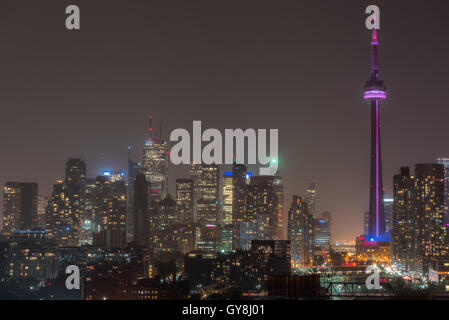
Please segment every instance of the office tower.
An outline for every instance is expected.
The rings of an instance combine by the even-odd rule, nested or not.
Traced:
[[[97,221],[100,231],[93,234],[93,241],[95,246],[110,248],[122,248],[126,247],[126,238],[127,194],[127,188],[125,182],[122,180],[112,180],[108,179],[108,176],[98,176],[96,182],[97,214]]]
[[[194,207],[193,208],[193,212],[194,220],[197,221],[197,201],[200,199],[201,195],[201,188],[202,170],[202,166],[203,165],[199,164],[192,163],[190,167],[190,179],[192,179],[194,184],[193,203]]]
[[[391,262],[400,270],[404,272],[415,270],[415,241],[415,228],[413,211],[414,197],[415,197],[414,188],[415,184],[414,177],[410,175],[410,171],[408,167],[401,167],[400,174],[393,176],[393,203],[391,213],[392,226],[390,234],[391,248]]]
[[[74,234],[70,237],[75,241],[79,241],[79,233],[85,219],[84,212],[86,189],[86,173],[87,169],[85,161],[79,158],[70,158],[65,165],[65,182],[69,214],[74,223],[70,231]]]
[[[243,216],[240,225],[240,248],[245,249],[249,248],[251,241],[256,239],[261,240],[276,240],[278,229],[278,198],[275,189],[275,176],[255,176],[251,178],[251,184],[247,187],[246,210]]]
[[[150,115],[150,129],[149,127],[150,136],[148,140],[146,140],[142,154],[142,170],[150,184],[153,196],[160,199],[164,199],[168,193],[168,150],[166,141],[162,140],[161,129],[158,137],[153,137],[152,118]]]
[[[449,224],[449,158],[443,158],[439,157],[437,160],[437,163],[440,164],[444,165],[444,176],[445,184],[444,213],[444,220],[446,225]]]
[[[385,221],[385,225],[386,233],[388,234],[390,233],[391,221],[391,214],[393,203],[394,200],[390,198],[384,198],[384,203]]]
[[[279,177],[271,176],[255,176],[252,177],[249,189],[247,201],[247,208],[248,216],[245,220],[247,221],[254,217],[259,221],[263,222],[259,227],[259,240],[275,240],[277,236],[278,232],[279,200],[277,191],[280,189],[282,193],[282,188]]]
[[[250,178],[247,172],[246,166],[242,164],[234,164],[232,169],[233,185],[233,191],[232,202],[233,200],[232,210],[234,230],[233,237],[233,249],[236,250],[240,248],[240,225],[243,221],[246,209],[246,197],[247,189]]]
[[[321,214],[321,219],[323,219],[328,222],[329,226],[329,229],[330,237],[331,239],[332,231],[332,214],[330,212],[326,211]]]
[[[233,206],[233,173],[231,172],[225,172],[223,178],[223,225],[231,225],[232,223],[232,218],[233,214],[232,210]]]
[[[202,198],[197,202],[197,205],[198,223],[201,225],[218,225],[219,221],[218,220],[218,205],[216,201],[206,200]]]
[[[104,214],[103,211],[103,198],[105,197],[107,184],[106,183],[108,180],[106,176],[104,175],[98,175],[95,180],[95,203],[94,226],[94,233],[99,233],[102,229],[102,219]]]
[[[3,208],[3,233],[6,235],[12,235],[15,231],[20,230],[32,229],[36,227],[38,222],[38,216],[37,212],[38,208],[38,183],[7,182],[4,187]]]
[[[233,223],[233,214],[232,210],[233,206],[233,172],[225,172],[223,178],[223,206],[222,229],[222,252],[227,253],[232,251],[233,233],[234,228]]]
[[[219,167],[216,165],[202,165],[201,190],[201,199],[215,201],[217,201],[219,197]]]
[[[151,190],[150,183],[146,179],[144,174],[137,174],[134,181],[133,186],[133,196],[134,198],[132,202],[133,204],[133,241],[141,246],[145,246],[149,244],[150,236],[150,219],[151,197]]]
[[[295,195],[293,198],[289,212],[288,221],[288,238],[291,242],[291,256],[294,266],[301,266],[313,264],[314,247],[313,249],[314,231],[314,221],[313,216],[309,213],[307,204],[302,197]]]
[[[127,181],[128,193],[127,197],[128,201],[127,206],[128,210],[127,221],[127,242],[130,242],[134,241],[134,208],[133,204],[134,198],[134,185],[136,177],[140,172],[140,168],[141,164],[132,160],[131,157],[131,151],[132,149],[129,145],[128,150],[128,172]]]
[[[314,221],[314,241],[313,239],[314,245],[314,259],[316,265],[320,265],[324,264],[327,260],[329,254],[330,248],[330,222],[323,218],[315,218]]]
[[[439,164],[417,164],[415,167],[415,191],[416,193],[414,207],[415,212],[414,214],[416,229],[415,228],[416,242],[416,257],[417,271],[427,275],[431,257],[438,257],[444,254],[446,242],[443,226],[444,204],[444,166]]]
[[[229,253],[233,251],[233,239],[234,229],[232,224],[228,225],[226,225],[222,226],[221,231],[222,238],[221,239],[221,252],[224,253]]]
[[[152,200],[151,204],[150,225],[150,247],[158,258],[160,258],[165,255],[173,253],[177,247],[177,241],[174,237],[173,229],[176,229],[174,225],[176,216],[176,203],[168,194],[167,197],[161,200]]]
[[[306,189],[305,192],[304,196],[304,200],[307,204],[308,209],[310,214],[315,217],[316,215],[315,209],[316,201],[316,181],[312,181]]]
[[[382,167],[380,129],[380,100],[386,99],[386,88],[383,82],[380,78],[378,70],[378,44],[377,29],[372,29],[371,52],[371,69],[370,76],[364,88],[364,98],[370,102],[371,106],[371,168],[370,181],[369,224],[368,237],[378,239],[385,234],[385,224],[383,194]]]
[[[46,215],[46,231],[49,236],[56,239],[57,242],[60,247],[75,247],[78,243],[78,236],[72,232],[75,223],[69,211],[68,201],[65,183],[61,180],[58,180],[54,186],[52,193],[47,204]]]
[[[182,223],[194,223],[193,212],[194,208],[193,207],[194,187],[194,183],[192,179],[176,179],[176,208],[177,222]]]
[[[86,180],[84,212],[80,232],[80,238],[79,240],[80,244],[92,245],[93,241],[93,234],[96,230],[95,231],[95,226],[96,202],[96,178],[89,178]]]
[[[197,250],[202,250],[210,253],[219,251],[221,240],[221,224],[219,196],[220,192],[219,185],[219,167],[216,165],[202,165],[192,164],[190,171],[190,175],[193,182],[193,189],[194,207],[195,221],[197,225],[196,244]]]
[[[93,241],[94,224],[95,206],[95,194],[96,180],[92,178],[86,180],[85,191],[85,195],[83,213],[82,219],[80,221],[79,237],[79,241],[80,245],[92,245]]]
[[[37,228],[43,230],[45,230],[46,223],[45,221],[47,201],[46,197],[38,196],[37,219]]]
[[[176,203],[169,194],[160,202],[161,211],[160,209],[161,214],[163,223],[169,226],[176,224],[178,222],[178,218],[176,212]]]
[[[197,222],[203,225],[209,225],[207,224],[217,225],[221,222],[219,218],[219,208],[218,204],[219,194],[219,167],[216,165],[202,165],[202,173],[200,183],[200,197],[197,202]]]
[[[279,176],[275,176],[274,183],[273,181],[274,186],[274,190],[276,194],[277,200],[277,231],[276,238],[277,240],[284,239],[285,239],[284,234],[284,226],[283,228],[284,220],[284,192],[282,178]]]

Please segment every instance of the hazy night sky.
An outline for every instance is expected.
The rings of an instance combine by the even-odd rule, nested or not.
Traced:
[[[163,120],[165,137],[175,128],[191,128],[193,120],[202,120],[204,128],[280,128],[280,173],[284,180],[286,214],[293,194],[301,194],[312,179],[318,180],[318,213],[327,210],[333,214],[333,239],[353,240],[362,230],[363,213],[368,209],[370,152],[370,107],[362,98],[362,88],[370,73],[370,32],[365,29],[365,8],[371,1],[265,0],[134,0],[130,1],[80,0],[0,0],[0,184],[10,181],[39,182],[39,194],[48,196],[56,179],[64,177],[64,163],[70,157],[85,157],[89,175],[94,178],[104,167],[125,171],[127,164],[127,145],[134,146],[134,157],[138,158],[147,132],[147,116],[152,112],[158,128],[158,120]],[[380,73],[388,88],[388,99],[382,106],[382,130],[384,181],[387,197],[392,195],[392,177],[401,166],[424,162],[434,162],[437,156],[449,156],[449,18],[449,0],[409,1],[376,1],[381,8]],[[81,31],[65,30],[65,7],[70,4],[79,5],[81,10]],[[171,191],[175,179],[188,175],[186,167],[178,168],[170,166]]]

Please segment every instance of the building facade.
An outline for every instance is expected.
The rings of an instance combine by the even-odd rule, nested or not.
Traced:
[[[16,230],[31,229],[37,227],[38,221],[38,183],[7,182],[4,187],[3,200],[3,233],[6,235],[10,235],[14,234]]]

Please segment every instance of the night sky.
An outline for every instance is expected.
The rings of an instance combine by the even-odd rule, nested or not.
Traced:
[[[286,213],[293,194],[301,194],[312,179],[318,180],[318,212],[329,211],[334,215],[333,239],[353,240],[362,230],[363,215],[368,206],[370,151],[370,106],[362,98],[362,88],[370,73],[370,33],[365,27],[365,8],[371,1],[279,0],[126,0],[118,1],[94,0],[42,0],[36,1],[0,0],[0,184],[10,181],[39,182],[39,194],[48,196],[56,179],[64,177],[64,163],[70,157],[83,157],[87,160],[89,176],[94,177],[104,168],[125,170],[127,163],[127,145],[133,146],[133,157],[138,158],[147,132],[147,115],[153,114],[156,128],[162,119],[165,138],[175,128],[191,128],[193,120],[201,120],[206,128],[279,128],[280,174],[284,178]],[[376,1],[381,8],[380,73],[388,88],[388,99],[382,106],[382,131],[385,196],[392,196],[392,176],[402,167],[435,160],[439,156],[449,156],[449,0],[409,1]],[[81,31],[65,30],[65,7],[70,4],[79,5],[81,10]],[[187,167],[171,167],[170,178],[173,193],[174,179],[187,176]]]

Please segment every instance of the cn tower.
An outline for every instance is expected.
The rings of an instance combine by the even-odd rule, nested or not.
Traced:
[[[380,122],[380,101],[386,99],[386,88],[383,82],[380,78],[378,70],[378,36],[377,31],[374,27],[372,31],[371,50],[371,71],[370,76],[364,88],[364,99],[370,101],[371,107],[371,163],[369,213],[369,234],[367,235],[371,241],[378,240],[386,232],[385,223],[385,216],[383,198],[382,164],[381,153]]]

